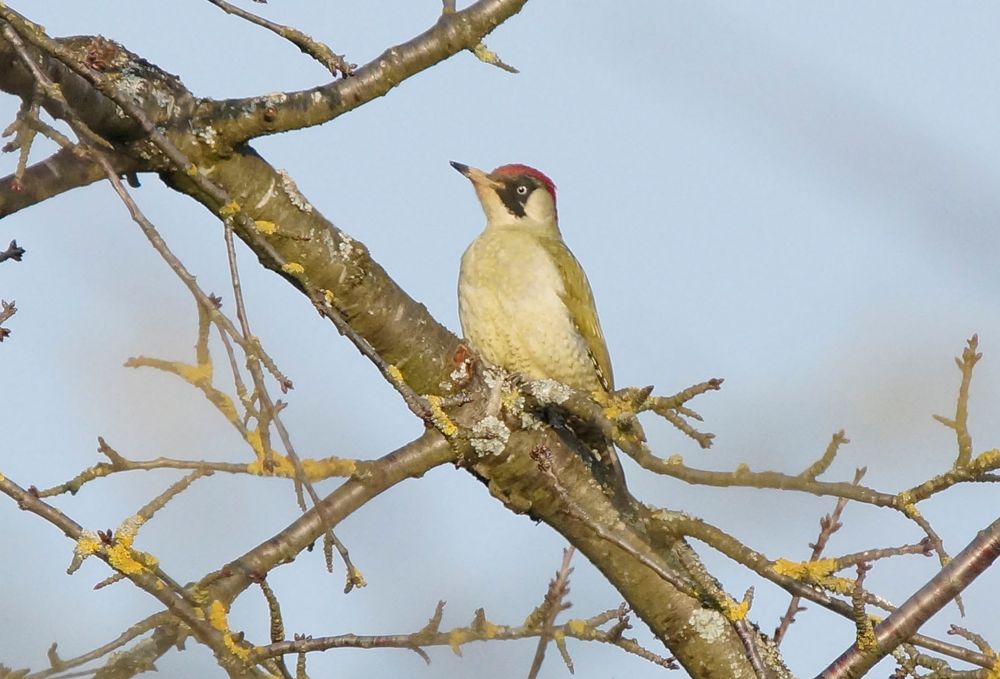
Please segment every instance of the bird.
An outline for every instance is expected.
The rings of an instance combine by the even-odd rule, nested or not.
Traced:
[[[451,162],[451,166],[471,181],[487,220],[482,233],[469,245],[462,256],[458,283],[459,315],[462,332],[470,348],[484,361],[532,380],[551,379],[592,396],[598,403],[605,404],[614,390],[613,368],[592,291],[582,266],[565,243],[559,227],[555,183],[538,169],[522,164],[505,164],[488,173],[458,162]],[[593,452],[623,481],[621,470],[612,442],[602,439]]]

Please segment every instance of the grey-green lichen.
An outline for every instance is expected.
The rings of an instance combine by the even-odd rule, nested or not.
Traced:
[[[694,629],[697,634],[707,642],[713,643],[719,640],[725,632],[726,628],[729,624],[725,618],[720,612],[710,609],[698,609],[692,613],[687,623]]]
[[[499,455],[504,451],[510,436],[510,431],[500,419],[492,415],[488,415],[476,423],[472,428],[472,435],[471,442],[473,449],[482,455]]]
[[[564,384],[554,380],[545,379],[530,381],[525,385],[528,392],[541,403],[548,404],[561,404],[567,401],[573,395],[573,390]]]
[[[312,213],[313,207],[301,193],[292,179],[283,168],[277,172],[281,178],[283,188],[291,203],[303,212],[308,213]]]

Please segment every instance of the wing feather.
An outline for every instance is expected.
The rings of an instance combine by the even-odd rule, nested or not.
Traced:
[[[611,392],[614,388],[613,373],[609,354],[598,316],[590,284],[579,262],[568,248],[561,240],[546,238],[542,243],[562,274],[565,287],[561,298],[567,309],[574,324],[585,340],[600,381],[605,390]]]

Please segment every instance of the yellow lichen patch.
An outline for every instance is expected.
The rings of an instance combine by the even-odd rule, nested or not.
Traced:
[[[145,521],[145,517],[134,515],[123,521],[114,534],[114,543],[106,549],[109,564],[118,571],[126,575],[134,575],[148,569],[148,563],[156,564],[155,558],[140,552],[136,552],[132,549],[132,545],[139,529]]]
[[[730,622],[737,622],[745,619],[750,608],[750,602],[749,598],[744,598],[739,604],[733,599],[727,596],[721,603],[722,612]]]
[[[135,575],[145,570],[145,567],[140,561],[133,557],[131,548],[124,544],[120,543],[107,548],[107,554],[110,565],[118,571],[126,575]]]
[[[565,627],[573,636],[583,636],[587,630],[587,625],[585,621],[581,619],[571,619],[565,623]]]
[[[96,553],[101,548],[101,542],[97,536],[92,531],[84,531],[77,541],[73,552],[80,557],[85,558]]]
[[[258,458],[258,461],[264,457],[265,453],[262,438],[258,428],[253,430],[248,430],[245,439],[251,447]]]
[[[255,220],[255,226],[259,232],[265,235],[273,235],[277,230],[277,226],[272,222],[264,220]]]
[[[119,526],[115,535],[116,542],[120,543],[126,543],[130,548],[139,530],[146,520],[143,516],[137,515],[132,515],[123,521]]]
[[[231,201],[220,207],[219,212],[220,216],[224,217],[228,217],[236,214],[241,211],[241,206],[235,201]]]
[[[333,477],[344,477],[353,475],[357,469],[357,464],[355,460],[341,458],[331,457],[326,459],[316,460],[308,459],[302,460],[302,467],[306,477],[310,480],[321,480]]]
[[[874,632],[874,628],[869,624],[863,630],[859,630],[856,636],[856,641],[858,649],[862,652],[875,651],[878,646],[877,639]]]
[[[199,172],[199,168],[195,164],[191,163],[185,169],[185,173],[189,176],[194,177],[198,176]]]
[[[203,606],[208,600],[209,590],[199,585],[197,585],[191,589],[191,597],[194,602],[200,606]],[[200,610],[200,608],[196,610]]]
[[[211,401],[229,422],[235,425],[240,422],[239,416],[232,400],[225,394],[215,389],[209,397]]]
[[[430,395],[425,397],[430,407],[431,413],[431,419],[436,428],[447,437],[451,437],[458,433],[458,427],[450,419],[443,409],[441,397],[434,395]]]
[[[94,531],[84,530],[76,542],[71,562],[66,573],[71,575],[79,569],[85,559],[99,551],[103,544],[98,535]]]
[[[984,452],[971,461],[971,465],[975,471],[983,471],[995,469],[1000,466],[1000,450],[995,449]]]
[[[283,272],[293,275],[299,275],[304,273],[305,271],[304,267],[300,263],[294,262],[288,262],[283,264],[281,268]]]
[[[239,658],[245,661],[249,661],[251,654],[251,650],[237,643],[229,629],[226,610],[223,604],[218,600],[213,600],[209,607],[208,614],[208,621],[211,626],[224,634],[224,643],[228,650]]]
[[[991,668],[987,671],[986,679],[1000,679],[1000,657],[994,654],[995,660]]]
[[[6,480],[6,478],[1,472],[0,474],[0,482],[2,482]]]
[[[482,639],[495,639],[501,628],[484,617],[476,626],[476,631]]]
[[[917,508],[915,504],[911,503],[905,503],[899,508],[904,514],[906,516],[912,520],[918,520],[922,518],[922,516],[920,512]]]
[[[773,568],[774,572],[780,575],[784,575],[803,582],[816,582],[831,575],[836,568],[836,561],[832,559],[822,559],[814,561],[797,562],[780,558],[775,561]]]
[[[218,600],[213,600],[209,606],[207,619],[212,626],[219,631],[224,632],[228,631],[227,613],[223,604]]]
[[[474,637],[468,629],[462,628],[456,628],[449,633],[448,638],[449,645],[454,654],[458,656],[462,656],[461,649],[462,644],[474,639]]]
[[[360,588],[366,587],[367,583],[361,571],[356,566],[352,566],[347,576],[347,580],[355,587]]]
[[[609,420],[613,422],[621,418],[625,413],[618,402],[613,400],[603,408],[603,415]]]
[[[265,467],[265,456],[259,452],[255,461],[247,465],[247,472],[259,476],[269,476],[289,478],[295,478],[296,473],[294,465],[287,457],[272,451],[270,463],[269,467]],[[258,436],[256,431],[250,433]]]
[[[666,464],[671,465],[683,465],[684,461],[682,456],[678,454],[674,454],[665,460]]]
[[[397,366],[391,364],[387,367],[386,371],[389,377],[394,383],[399,384],[404,384],[405,382],[403,375],[401,371]]]
[[[828,590],[839,594],[848,595],[854,591],[855,583],[851,579],[840,577],[830,577],[820,580],[817,584]]]
[[[524,398],[522,394],[514,389],[510,391],[504,391],[501,396],[501,404],[504,410],[510,413],[518,413],[523,410]]]
[[[336,307],[336,298],[333,292],[328,289],[323,289],[323,295],[324,299],[328,305],[332,307]]]
[[[196,365],[187,364],[179,362],[174,362],[176,373],[186,381],[194,385],[202,383],[210,383],[213,372],[213,367],[211,361]]]

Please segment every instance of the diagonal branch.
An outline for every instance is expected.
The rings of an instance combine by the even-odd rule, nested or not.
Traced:
[[[954,598],[1000,557],[1000,518],[976,535],[975,539],[936,575],[887,618],[874,628],[875,647],[861,650],[856,642],[819,675],[817,679],[838,679],[860,677],[901,643],[913,636],[922,624]]]
[[[308,90],[247,98],[216,101],[209,104],[206,112],[215,122],[216,132],[231,144],[236,145],[257,137],[322,124],[386,94],[405,80],[464,50],[474,50],[486,35],[521,10],[527,0],[480,0],[464,10],[442,13],[434,26],[409,41],[389,48],[376,58],[355,71],[350,77]]]

